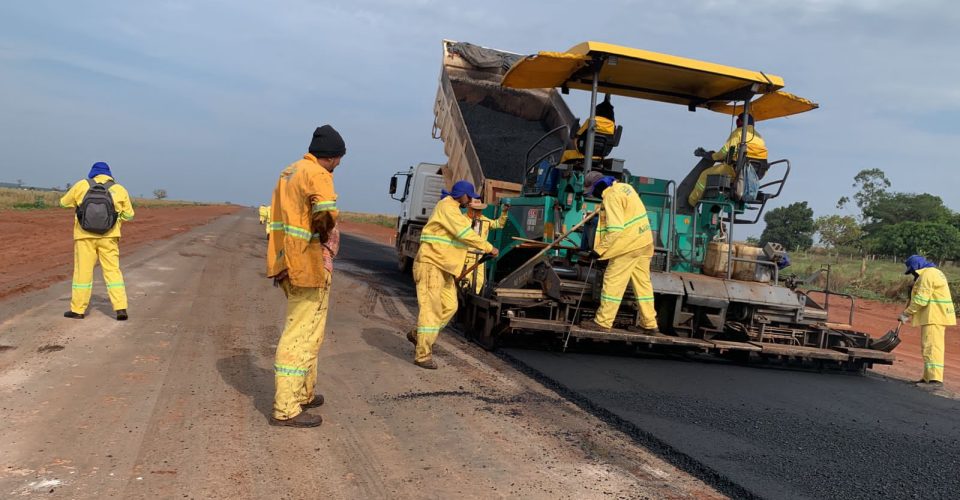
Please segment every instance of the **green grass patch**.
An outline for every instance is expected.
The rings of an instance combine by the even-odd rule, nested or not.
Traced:
[[[398,218],[395,216],[379,214],[374,214],[340,211],[339,216],[340,220],[348,222],[360,223],[377,225],[392,228],[396,227]]]

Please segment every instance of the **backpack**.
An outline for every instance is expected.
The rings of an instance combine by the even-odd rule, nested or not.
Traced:
[[[748,160],[742,168],[736,177],[734,188],[734,198],[744,202],[753,202],[757,201],[759,189],[759,178],[753,165]]]
[[[118,218],[113,199],[109,189],[115,184],[112,180],[101,184],[97,183],[91,179],[87,179],[89,188],[76,210],[77,219],[81,228],[88,232],[96,234],[104,234],[114,227]]]

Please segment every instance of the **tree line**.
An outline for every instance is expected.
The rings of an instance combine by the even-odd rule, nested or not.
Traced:
[[[764,215],[766,226],[760,238],[761,244],[771,241],[783,244],[786,248],[806,250],[813,246],[815,234],[821,246],[843,253],[898,255],[921,254],[936,260],[957,260],[960,256],[960,214],[945,206],[940,197],[925,193],[910,193],[890,191],[892,184],[880,168],[862,169],[854,178],[852,199],[844,195],[838,202],[837,209],[843,209],[854,204],[860,212],[856,216],[833,214],[814,218],[814,213],[805,201],[774,209]]]

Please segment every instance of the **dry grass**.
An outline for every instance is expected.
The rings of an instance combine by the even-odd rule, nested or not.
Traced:
[[[59,200],[64,192],[31,190],[8,188],[0,188],[0,209],[46,209],[59,207]],[[206,203],[173,200],[161,200],[142,198],[133,198],[134,208],[145,207],[189,206],[210,205]]]
[[[397,216],[384,215],[380,214],[372,214],[353,212],[349,212],[341,211],[339,215],[340,220],[359,223],[372,224],[391,228],[395,228],[397,224]]]

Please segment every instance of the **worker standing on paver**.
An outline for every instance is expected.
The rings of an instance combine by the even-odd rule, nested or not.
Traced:
[[[128,307],[125,285],[119,262],[119,241],[121,234],[121,224],[134,218],[134,209],[127,190],[115,182],[108,163],[98,162],[92,166],[87,178],[76,183],[60,198],[60,205],[65,208],[76,208],[74,230],[74,268],[70,309],[63,316],[74,319],[83,319],[91,298],[94,266],[99,261],[110,300],[118,321],[128,320]]]
[[[936,268],[934,264],[919,255],[913,255],[904,262],[907,268],[905,274],[911,274],[916,278],[912,288],[910,304],[899,317],[901,323],[912,322],[912,326],[921,326],[921,346],[924,363],[923,377],[915,384],[925,388],[942,388],[945,356],[945,327],[956,325],[956,313],[948,282],[943,272]]]
[[[478,200],[472,200],[468,206],[467,216],[472,222],[473,229],[484,241],[488,240],[490,230],[502,229],[506,223],[509,213],[510,203],[503,204],[501,215],[496,219],[491,219],[483,215],[482,212],[487,205]],[[472,287],[476,293],[480,293],[485,282],[485,264],[481,264],[477,265],[474,271],[468,273],[465,278],[468,288]],[[477,253],[467,252],[464,269],[469,270],[474,266],[480,257]]]
[[[314,427],[322,424],[322,416],[305,413],[305,409],[321,406],[324,401],[323,395],[314,393],[317,376],[317,358],[324,335],[332,273],[332,255],[327,269],[327,255],[332,235],[336,242],[337,199],[332,174],[346,152],[345,144],[340,134],[329,124],[315,129],[308,151],[302,159],[288,166],[282,171],[272,197],[270,231],[267,256],[267,274],[284,292],[287,298],[285,327],[278,343],[274,365],[276,389],[271,424],[299,427]]]
[[[594,319],[581,321],[580,326],[585,329],[599,331],[611,331],[614,321],[628,283],[632,285],[640,313],[640,324],[628,326],[628,330],[646,334],[658,334],[653,288],[650,279],[650,265],[654,253],[652,233],[646,210],[637,192],[629,184],[618,182],[612,177],[606,176],[594,183],[593,196],[602,198],[602,208],[594,240],[594,251],[599,255],[599,259],[609,261],[604,274],[600,303]]]
[[[425,369],[436,369],[437,365],[432,358],[432,347],[440,332],[454,315],[458,306],[456,280],[463,269],[468,248],[474,248],[494,256],[498,255],[498,250],[472,230],[472,221],[461,212],[472,200],[480,197],[469,181],[458,181],[449,192],[443,189],[441,198],[421,233],[419,250],[414,262],[413,271],[419,308],[416,330],[409,331],[406,338],[416,345],[415,364]]]

